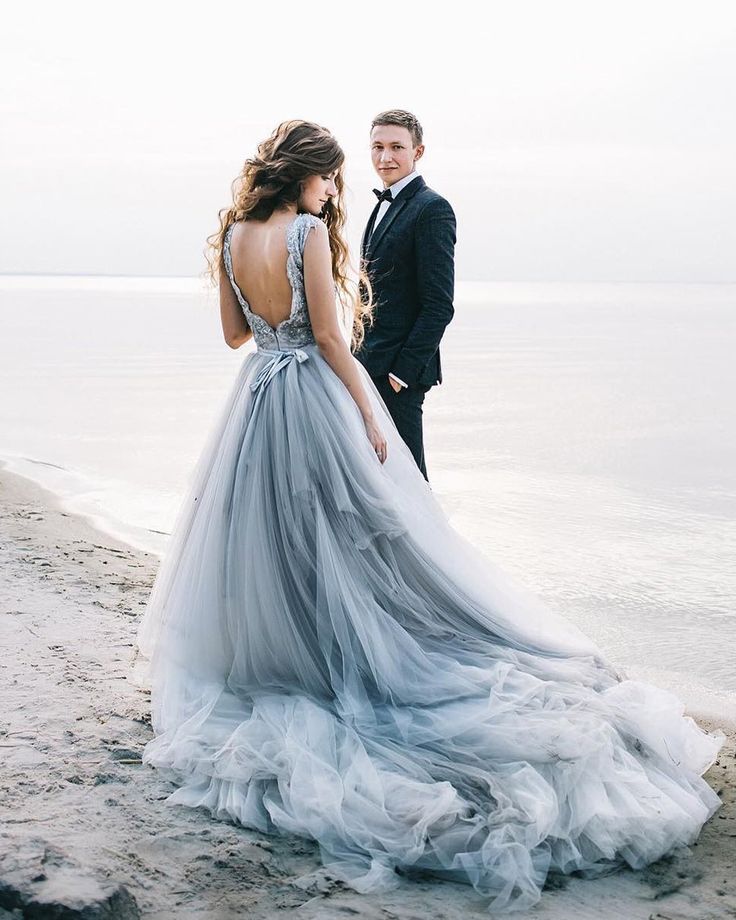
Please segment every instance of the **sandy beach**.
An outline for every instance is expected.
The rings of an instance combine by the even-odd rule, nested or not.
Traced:
[[[353,892],[321,870],[315,845],[299,838],[274,838],[214,820],[206,812],[169,805],[164,801],[173,788],[140,762],[141,750],[151,736],[149,696],[130,680],[136,626],[155,574],[158,559],[103,534],[83,519],[66,512],[51,495],[25,479],[0,470],[0,534],[2,638],[2,823],[0,853],[0,919],[49,916],[180,918],[339,918],[348,916],[392,920],[488,918],[487,901],[467,887],[434,881],[407,882],[390,894],[365,897]],[[594,882],[575,879],[545,891],[542,901],[525,916],[549,920],[612,918],[624,920],[703,920],[736,916],[736,732],[733,726],[700,720],[705,728],[722,728],[729,736],[720,758],[706,776],[724,803],[692,848],[637,873],[626,871]]]

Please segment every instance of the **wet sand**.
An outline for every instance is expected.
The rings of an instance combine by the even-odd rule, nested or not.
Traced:
[[[463,920],[490,916],[486,900],[467,887],[438,881],[405,881],[390,894],[361,896],[329,876],[320,866],[316,845],[299,838],[276,838],[213,820],[207,813],[165,803],[173,787],[141,762],[141,751],[151,736],[149,695],[131,680],[136,626],[155,574],[159,559],[102,534],[87,521],[64,511],[53,496],[29,481],[0,469],[0,622],[2,626],[2,673],[0,883],[41,863],[47,867],[32,884],[61,903],[89,887],[91,879],[104,888],[120,884],[127,892],[124,909],[108,916],[137,916],[167,920],[184,917],[263,920],[293,916],[305,920],[354,917],[382,920]],[[562,886],[546,890],[540,903],[524,916],[550,920],[706,920],[736,916],[736,730],[729,724],[699,719],[705,728],[723,728],[729,739],[707,777],[725,804],[706,826],[696,845],[640,872],[623,871],[595,882],[568,878]],[[24,914],[0,908],[0,920]]]

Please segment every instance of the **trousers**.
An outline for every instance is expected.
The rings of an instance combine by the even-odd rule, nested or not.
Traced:
[[[426,394],[430,387],[423,385],[411,385],[403,388],[397,393],[390,384],[388,376],[371,377],[386,406],[400,435],[409,448],[424,478],[428,480],[424,451],[423,436],[423,404]]]

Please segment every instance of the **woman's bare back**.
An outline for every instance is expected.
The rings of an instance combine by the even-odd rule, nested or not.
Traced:
[[[286,268],[288,256],[286,237],[287,231],[296,216],[291,212],[275,212],[267,221],[248,220],[236,222],[232,232],[230,246],[234,278],[251,311],[261,317],[273,328],[290,317],[292,302],[292,291]]]

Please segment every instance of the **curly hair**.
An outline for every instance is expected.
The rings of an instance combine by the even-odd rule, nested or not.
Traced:
[[[352,346],[357,349],[363,341],[365,323],[373,322],[373,306],[370,283],[364,270],[360,267],[356,280],[350,277],[352,268],[343,234],[346,216],[343,200],[344,184],[343,172],[344,154],[337,141],[327,129],[312,122],[295,119],[282,122],[265,141],[258,146],[256,155],[246,160],[242,171],[232,184],[233,204],[219,212],[220,228],[208,238],[206,252],[210,278],[215,284],[224,268],[222,251],[225,233],[234,222],[242,220],[266,221],[277,210],[291,204],[298,206],[303,182],[311,176],[328,174],[336,170],[335,184],[338,194],[327,201],[320,215],[327,227],[332,258],[332,273],[343,309],[352,316]]]

